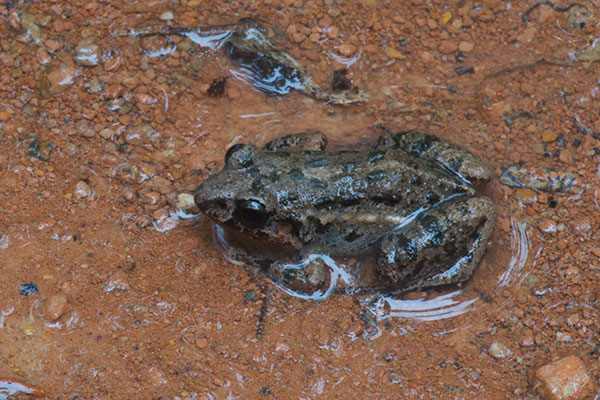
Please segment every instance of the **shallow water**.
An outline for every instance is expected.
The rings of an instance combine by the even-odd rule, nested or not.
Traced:
[[[600,109],[595,65],[533,63],[560,50],[577,51],[590,47],[598,36],[595,23],[583,31],[566,31],[566,15],[540,6],[528,24],[521,20],[525,4],[486,3],[428,4],[378,1],[265,3],[216,2],[208,8],[192,0],[175,3],[156,1],[127,8],[103,2],[87,2],[78,6],[46,2],[0,5],[0,62],[4,72],[0,80],[0,166],[0,273],[0,377],[45,389],[54,398],[150,398],[389,398],[401,393],[407,398],[525,398],[536,396],[528,376],[538,365],[565,354],[579,354],[588,366],[597,364],[599,222],[598,127],[595,110]],[[460,287],[410,293],[394,300],[383,296],[367,312],[351,296],[321,293],[319,301],[289,294],[224,259],[214,242],[211,223],[191,210],[182,214],[176,196],[193,192],[205,178],[221,169],[226,148],[235,143],[263,144],[280,135],[314,128],[325,132],[334,151],[355,142],[362,149],[375,142],[382,124],[393,129],[416,129],[443,137],[491,161],[497,177],[511,164],[573,173],[575,184],[562,194],[505,187],[494,178],[484,192],[499,205],[499,220],[491,246],[472,279]],[[168,37],[168,54],[137,37],[117,37],[113,32],[158,24],[205,26],[235,22],[244,14],[265,19],[269,38],[299,61],[319,85],[328,87],[334,70],[347,66],[354,85],[370,94],[368,104],[340,107],[293,92],[283,97],[267,97],[251,85],[246,71],[230,62],[222,48],[226,33],[207,38],[194,35]],[[74,61],[76,47],[84,36],[101,46],[98,66],[84,66]],[[333,275],[332,284],[351,285],[354,277],[325,257]],[[46,161],[27,151],[35,139],[55,145]],[[490,356],[487,349],[495,340],[509,347],[513,355],[502,360]],[[228,77],[222,97],[206,95],[212,81],[222,76]],[[40,291],[27,297],[19,293],[20,284],[35,283]],[[159,18],[168,9],[176,16],[171,22]],[[473,67],[473,73],[458,74],[456,68]]]

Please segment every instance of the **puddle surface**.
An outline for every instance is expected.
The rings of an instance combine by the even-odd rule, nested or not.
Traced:
[[[0,352],[0,394],[32,386],[51,394],[49,398],[152,397],[191,399],[264,398],[391,398],[401,392],[405,398],[476,398],[485,392],[493,398],[524,398],[536,395],[528,376],[538,365],[565,354],[579,354],[588,366],[596,365],[600,315],[598,311],[599,142],[598,127],[597,27],[579,7],[576,16],[541,4],[522,21],[528,5],[496,2],[423,5],[376,1],[267,3],[215,2],[208,8],[193,1],[159,2],[130,6],[92,1],[75,8],[68,4],[44,2],[0,4],[0,63],[4,71],[0,80],[0,201]],[[321,258],[331,271],[330,285],[312,299],[256,281],[247,269],[226,261],[214,243],[212,225],[179,195],[192,194],[204,179],[222,168],[226,148],[238,143],[264,144],[276,136],[313,129],[325,132],[334,151],[355,142],[358,149],[374,143],[383,126],[436,134],[489,160],[497,172],[485,192],[499,207],[498,223],[491,246],[472,279],[462,286],[406,294],[399,298],[379,297],[368,312],[349,295],[336,295],[336,289],[353,283],[354,276],[326,256]],[[294,92],[279,97],[267,96],[252,85],[251,71],[230,61],[223,46],[231,33],[170,35],[157,39],[113,34],[151,25],[207,26],[237,22],[243,13],[261,21],[268,39],[300,63],[320,87],[329,89],[334,71],[347,68],[344,77],[370,97],[365,104],[340,106]],[[574,178],[562,193],[503,186],[497,178],[511,165],[539,171],[558,171]],[[488,349],[494,341],[508,346],[513,354],[504,360],[489,356]],[[212,83],[226,77],[223,93],[213,97]],[[35,284],[37,292],[19,293],[24,284]],[[1,387],[17,381],[20,387]]]

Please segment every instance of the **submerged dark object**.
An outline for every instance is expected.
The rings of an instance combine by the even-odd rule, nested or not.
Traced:
[[[248,70],[252,84],[260,91],[266,94],[274,96],[284,95],[294,91],[298,91],[316,99],[336,104],[343,104],[362,103],[368,101],[368,96],[363,92],[351,86],[349,81],[341,73],[338,80],[334,74],[333,90],[327,90],[314,83],[311,76],[306,72],[303,66],[287,53],[273,45],[267,38],[259,24],[251,19],[242,19],[237,24],[200,28],[164,27],[151,26],[126,32],[120,31],[117,35],[128,36],[171,35],[187,36],[192,34],[208,36],[220,33],[230,33],[225,42],[226,53],[232,61]]]
[[[302,77],[298,70],[277,60],[268,54],[264,53],[265,49],[256,48],[250,49],[242,44],[242,40],[237,40],[239,35],[243,35],[238,32],[234,32],[230,41],[226,42],[226,53],[232,61],[247,68],[251,71],[251,82],[257,89],[266,94],[271,95],[284,95],[294,90],[302,90],[303,86]]]
[[[514,165],[507,168],[503,173],[500,178],[501,183],[510,187],[521,188],[529,188],[546,192],[560,192],[568,189],[574,184],[574,174],[558,172],[547,168],[531,167],[521,167]]]
[[[241,29],[234,30],[226,44],[227,55],[236,63],[250,70],[252,83],[258,90],[270,95],[283,95],[295,90],[317,99],[336,104],[347,104],[364,102],[368,99],[365,93],[357,89],[352,88],[344,73],[340,73],[336,81],[334,72],[334,81],[331,92],[321,88],[313,82],[309,74],[305,71],[304,67],[288,54],[274,46],[266,37],[258,25],[250,21],[244,21]]]
[[[29,296],[38,293],[38,288],[36,284],[32,282],[28,283],[27,283],[20,285],[20,289],[19,294],[22,296]]]
[[[227,77],[218,77],[213,80],[213,81],[207,91],[207,95],[214,97],[219,97],[223,95],[225,91],[226,81],[227,81]]]
[[[348,70],[345,68],[334,70],[332,80],[331,87],[333,91],[343,91],[352,89],[352,85],[350,80],[346,77]]]
[[[49,142],[45,142],[35,139],[29,147],[28,151],[31,156],[38,158],[44,161],[48,161],[50,157],[53,148],[53,144]]]

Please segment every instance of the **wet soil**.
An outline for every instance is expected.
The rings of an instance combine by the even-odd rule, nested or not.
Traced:
[[[562,12],[541,4],[522,18],[529,6],[523,2],[473,1],[298,0],[232,1],[156,0],[143,3],[3,1],[0,5],[0,329],[0,383],[21,382],[52,398],[92,399],[361,398],[527,399],[537,397],[528,377],[537,366],[568,354],[579,355],[598,379],[599,194],[600,106],[597,65],[567,56],[593,44],[599,33],[594,17],[600,12],[595,1],[579,3],[592,11],[582,16],[580,5]],[[181,193],[191,194],[205,178],[220,169],[228,146],[243,142],[262,144],[279,135],[312,129],[324,131],[335,149],[351,143],[374,144],[382,124],[392,129],[419,129],[459,144],[493,163],[497,176],[483,189],[499,206],[500,216],[491,247],[472,279],[463,286],[408,294],[400,299],[382,299],[376,318],[347,295],[313,302],[290,296],[241,266],[226,262],[213,240],[213,227],[205,217],[183,218]],[[113,33],[149,25],[202,26],[234,23],[249,16],[267,26],[267,37],[298,60],[321,86],[328,87],[335,71],[347,66],[346,78],[370,96],[365,104],[341,106],[315,100],[298,93],[272,98],[253,88],[246,73],[228,59],[219,40],[196,43],[188,37],[168,36],[130,37]],[[564,192],[549,193],[501,185],[497,177],[511,164],[573,173],[575,183]],[[225,90],[216,97],[210,86],[223,81]],[[258,337],[261,310],[266,312]]]

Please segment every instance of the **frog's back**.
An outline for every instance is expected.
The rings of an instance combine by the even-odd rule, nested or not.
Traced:
[[[451,196],[472,193],[472,189],[454,177],[436,167],[395,148],[362,152],[346,151],[332,153],[321,151],[299,152],[263,152],[255,165],[257,173],[255,177],[258,181],[254,186],[263,188],[267,197],[277,199],[274,212],[280,219],[291,221],[300,240],[311,247],[326,249],[333,254],[352,254],[363,248],[370,247],[392,229],[408,221],[419,212],[429,208]]]
[[[450,196],[463,193],[472,195],[472,188],[440,168],[396,149],[387,149],[362,152],[356,151],[327,152],[323,151],[291,152],[263,152],[256,165],[258,173],[255,178],[263,180],[263,187],[273,193],[279,199],[285,199],[285,194],[290,194],[289,204],[294,206],[327,208],[339,205],[346,206],[363,202],[381,203],[410,213],[422,207],[431,206]]]

